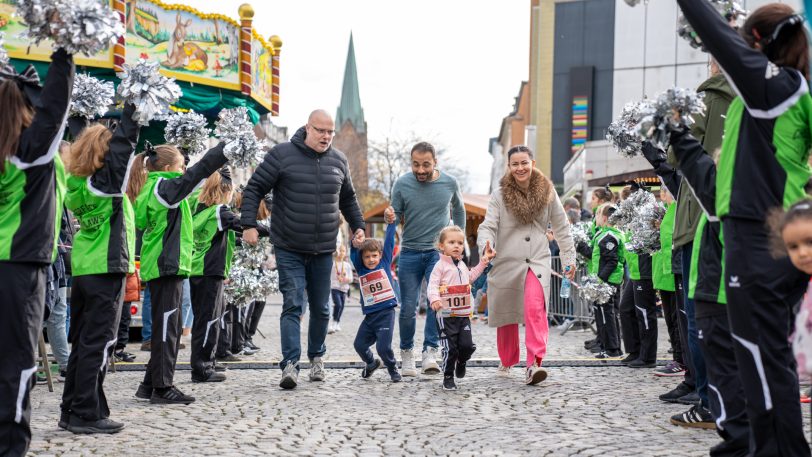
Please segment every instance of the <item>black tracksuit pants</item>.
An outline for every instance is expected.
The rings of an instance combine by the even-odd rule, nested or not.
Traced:
[[[699,343],[706,361],[708,381],[710,410],[717,423],[717,431],[725,443],[712,447],[711,456],[747,456],[750,438],[750,426],[746,412],[744,395],[734,351],[734,346],[725,305],[706,302],[696,299],[697,313],[696,319],[699,332]],[[702,311],[711,308],[717,308],[720,312],[706,313]]]
[[[233,353],[232,350],[234,335],[234,330],[235,322],[238,319],[237,314],[239,311],[235,305],[231,303],[226,303],[224,309],[220,316],[220,333],[217,341],[216,350],[216,357],[223,357]]]
[[[73,276],[71,294],[71,322],[69,338],[71,349],[61,407],[62,412],[71,414],[87,421],[93,421],[109,417],[110,413],[103,387],[107,366],[115,345],[125,288],[125,273],[115,274]]]
[[[626,354],[639,357],[640,351],[640,333],[638,329],[638,322],[635,308],[633,280],[626,278],[621,288],[620,301],[618,307],[620,315],[621,334]]]
[[[231,352],[235,354],[240,353],[244,348],[247,335],[247,328],[248,314],[250,311],[249,306],[238,307],[234,306],[232,313]]]
[[[683,358],[677,313],[679,313],[677,301],[677,294],[682,292],[675,292],[660,290],[660,296],[662,300],[663,313],[666,324],[673,353],[673,360],[681,365],[685,365]]]
[[[787,256],[775,260],[770,250],[770,234],[763,221],[752,221],[727,217],[723,222],[723,233],[725,245],[725,278],[730,326],[739,373],[743,387],[752,434],[750,451],[758,455],[789,456],[810,456],[810,450],[803,433],[796,362],[788,339],[794,318],[794,307],[801,299],[808,285],[809,277],[793,267]]]
[[[598,332],[598,338],[604,351],[609,352],[620,351],[620,342],[618,334],[617,321],[615,314],[615,310],[620,294],[619,285],[613,285],[615,288],[615,293],[609,301],[603,304],[593,304],[596,324]]]
[[[117,340],[115,346],[116,352],[125,350],[129,340],[129,331],[131,320],[130,306],[131,302],[124,302],[121,312],[121,316],[118,323]]]
[[[247,336],[249,340],[252,340],[256,333],[262,315],[267,302],[263,301],[254,301],[251,305],[251,311],[249,314],[249,319],[247,325]]]
[[[22,456],[26,454],[31,440],[30,420],[31,416],[30,390],[35,384],[36,361],[35,354],[44,316],[47,270],[50,266],[34,264],[11,262],[0,262],[0,325],[0,346],[4,354],[0,357],[0,455]]]
[[[214,355],[220,332],[219,320],[222,313],[224,304],[223,291],[224,278],[215,276],[196,276],[190,278],[190,288],[191,302],[194,315],[191,337],[191,354],[190,363],[193,377],[206,378],[213,369]]]
[[[144,384],[154,388],[167,388],[173,386],[174,373],[180,344],[180,337],[182,322],[181,306],[183,290],[183,277],[177,276],[167,276],[154,279],[147,283],[151,298],[152,336],[151,343],[151,354],[144,378]]]
[[[354,343],[354,348],[364,362],[368,365],[374,362],[374,357],[370,348],[375,343],[376,349],[385,366],[391,371],[396,369],[396,361],[392,347],[392,342],[395,323],[395,308],[393,307],[365,315],[363,320],[358,329]]]
[[[683,279],[682,275],[675,274],[675,282],[677,290],[675,294],[677,309],[677,324],[679,335],[680,346],[684,365],[686,369],[683,383],[693,390],[696,390],[695,368],[691,357],[691,353],[688,347],[688,331],[687,314],[685,310],[685,300],[687,300],[687,292],[683,287]]]
[[[634,295],[634,304],[636,313],[640,344],[639,359],[647,363],[655,363],[657,354],[657,344],[658,330],[656,312],[656,294],[651,279],[632,280]]]
[[[441,313],[437,313],[436,316],[439,328],[440,344],[442,348],[443,357],[441,368],[445,377],[454,377],[455,368],[457,364],[465,364],[476,350],[476,346],[473,341],[472,336],[470,317],[442,317]]]

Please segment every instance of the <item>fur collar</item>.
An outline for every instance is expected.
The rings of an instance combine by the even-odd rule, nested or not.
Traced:
[[[521,189],[515,181],[513,177],[509,172],[505,174],[501,180],[500,185],[503,201],[509,212],[522,224],[531,224],[541,213],[545,209],[549,202],[553,187],[552,182],[537,169],[533,169],[530,181],[530,186],[527,192]]]

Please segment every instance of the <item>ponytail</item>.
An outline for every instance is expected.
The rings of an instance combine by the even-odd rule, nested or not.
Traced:
[[[127,194],[131,202],[135,202],[145,183],[149,172],[165,170],[170,167],[175,166],[178,162],[183,161],[183,157],[179,150],[174,146],[165,144],[153,147],[151,143],[145,142],[145,151],[135,156],[135,160],[131,169],[130,179],[128,185]]]
[[[5,172],[5,161],[17,153],[20,138],[22,131],[31,125],[34,116],[34,112],[27,100],[25,95],[14,80],[8,80],[0,82],[0,105],[2,109],[0,113],[0,173]]]
[[[145,164],[147,160],[146,153],[141,153],[136,155],[132,164],[128,185],[126,193],[129,199],[134,204],[138,196],[146,181],[148,173]]]

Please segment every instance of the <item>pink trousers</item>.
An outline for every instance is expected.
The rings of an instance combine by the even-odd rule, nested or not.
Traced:
[[[538,279],[531,269],[528,269],[525,280],[524,295],[525,341],[527,356],[527,367],[536,363],[540,366],[543,358],[546,354],[548,334],[549,332],[546,306],[543,288]],[[510,324],[497,328],[497,347],[500,360],[503,366],[510,367],[517,364],[520,358],[520,349],[519,328],[518,324]]]

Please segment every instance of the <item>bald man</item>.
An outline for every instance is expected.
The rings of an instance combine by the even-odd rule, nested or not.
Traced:
[[[280,388],[294,389],[298,382],[299,359],[301,354],[300,335],[300,322],[306,289],[310,311],[307,354],[311,364],[310,381],[323,381],[325,376],[322,358],[326,351],[325,340],[329,319],[329,303],[332,254],[335,248],[341,213],[354,231],[354,242],[358,243],[364,240],[364,221],[351,180],[349,166],[345,155],[332,147],[332,140],[336,132],[333,118],[325,110],[316,110],[310,114],[307,124],[296,132],[289,142],[279,144],[270,150],[247,184],[243,194],[241,222],[244,228],[243,241],[252,244],[257,243],[256,218],[259,203],[266,194],[273,191],[273,197],[270,239],[275,248],[280,290],[283,295],[283,309],[280,321],[283,361],[279,364],[283,371]]]

